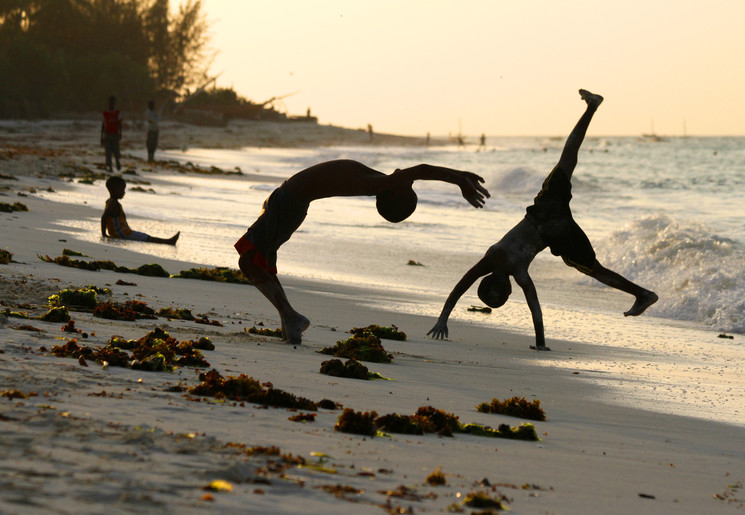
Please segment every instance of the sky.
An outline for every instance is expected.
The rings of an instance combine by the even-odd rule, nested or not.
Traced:
[[[293,115],[304,115],[309,107],[320,123],[360,129],[371,124],[376,132],[411,135],[484,134],[491,136],[566,135],[583,109],[577,90],[582,87],[606,97],[589,133],[597,135],[636,135],[653,132],[662,135],[745,135],[745,0],[456,0],[273,0],[203,0],[203,8],[210,25],[213,60],[210,70],[220,87],[232,87],[241,95],[255,102],[288,95],[275,105]]]

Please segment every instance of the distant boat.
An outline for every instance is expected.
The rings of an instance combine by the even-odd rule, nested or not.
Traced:
[[[662,137],[656,134],[654,127],[653,120],[650,121],[651,127],[651,132],[649,133],[644,133],[643,132],[642,137],[645,141],[652,142],[659,142],[664,141]]]

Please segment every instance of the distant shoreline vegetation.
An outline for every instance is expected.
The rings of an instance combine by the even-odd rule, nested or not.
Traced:
[[[207,73],[209,34],[201,0],[188,0],[181,3],[176,11],[171,12],[168,0],[56,0],[52,2],[3,2],[0,6],[0,118],[45,118],[59,112],[87,112],[104,110],[107,96],[116,95],[120,108],[143,110],[147,100],[153,99],[161,105],[177,102],[205,81]]]

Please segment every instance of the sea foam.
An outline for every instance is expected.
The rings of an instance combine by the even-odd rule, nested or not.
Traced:
[[[601,249],[605,266],[644,286],[657,292],[660,299],[653,309],[654,314],[672,319],[694,321],[718,331],[745,333],[745,277],[742,272],[745,268],[745,248],[736,241],[716,235],[703,225],[683,225],[666,214],[642,218],[628,225],[605,240],[598,242],[596,247]]]

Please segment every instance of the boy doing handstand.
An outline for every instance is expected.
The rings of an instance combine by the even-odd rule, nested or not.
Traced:
[[[377,196],[377,211],[387,220],[394,223],[402,221],[412,214],[417,205],[417,196],[412,187],[414,180],[438,180],[458,185],[465,199],[476,208],[482,207],[489,193],[481,184],[484,180],[476,174],[423,164],[385,174],[352,160],[336,160],[315,165],[292,176],[271,194],[264,203],[261,215],[234,246],[240,255],[239,266],[241,270],[278,311],[281,318],[283,337],[291,343],[300,344],[302,332],[309,326],[309,320],[292,308],[276,275],[277,249],[285,243],[304,221],[310,202],[319,199],[338,196]]]
[[[106,184],[110,197],[106,202],[105,208],[101,220],[101,229],[102,237],[106,238],[108,233],[108,237],[122,239],[163,244],[175,245],[180,235],[180,231],[169,239],[164,239],[150,236],[142,232],[134,231],[129,227],[122,207],[119,201],[125,195],[126,183],[122,177],[118,176],[112,176],[107,179]]]
[[[505,303],[511,292],[510,275],[522,289],[532,316],[537,343],[530,347],[537,350],[550,350],[545,344],[542,314],[535,287],[528,273],[529,266],[536,255],[547,247],[567,264],[607,285],[633,295],[637,300],[624,316],[638,316],[659,299],[656,294],[633,283],[616,273],[603,267],[598,261],[589,239],[574,220],[569,205],[571,198],[571,177],[577,163],[578,153],[590,122],[603,97],[584,90],[579,90],[581,97],[587,104],[586,110],[568,137],[559,162],[546,179],[532,206],[528,207],[525,217],[498,242],[488,249],[484,257],[467,272],[452,290],[435,325],[427,334],[436,339],[448,337],[447,321],[450,314],[459,299],[478,278],[486,276],[481,282],[478,289],[479,298],[488,306],[497,308]]]

